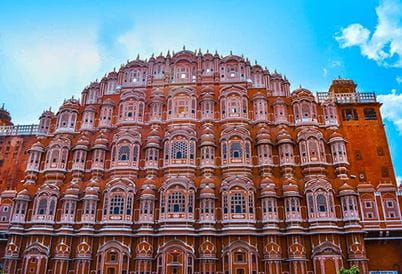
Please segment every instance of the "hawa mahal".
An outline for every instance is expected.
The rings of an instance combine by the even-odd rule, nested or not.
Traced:
[[[311,274],[337,273],[342,267],[358,266],[360,273],[399,273],[402,269],[402,221],[401,216],[402,188],[398,188],[376,93],[358,92],[353,80],[337,79],[332,82],[327,92],[314,93],[301,87],[291,91],[289,81],[282,75],[262,67],[241,56],[187,50],[183,48],[180,52],[130,61],[84,88],[80,99],[66,99],[56,112],[48,110],[41,114],[38,125],[12,125],[10,114],[2,107],[0,112],[0,253],[5,273],[54,274],[88,273],[95,274]]]

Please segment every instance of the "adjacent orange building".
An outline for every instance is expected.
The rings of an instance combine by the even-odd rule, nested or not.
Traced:
[[[137,58],[84,89],[81,98],[65,100],[57,112],[46,111],[39,117],[39,125],[14,126],[4,107],[0,111],[0,231],[0,244],[2,248],[5,273],[184,274],[336,273],[343,267],[358,266],[362,273],[397,273],[402,270],[402,225],[401,212],[402,190],[398,189],[378,103],[374,93],[358,93],[352,80],[338,79],[333,81],[328,92],[315,94],[301,87],[291,92],[289,81],[280,74],[271,72],[236,55],[222,57],[217,54],[183,51],[151,58],[145,61]]]

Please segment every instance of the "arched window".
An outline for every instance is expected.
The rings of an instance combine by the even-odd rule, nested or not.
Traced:
[[[168,99],[168,119],[180,119],[187,118],[185,119],[192,118],[196,118],[196,98],[192,95],[190,95],[191,91],[190,90],[188,94],[187,92],[182,93],[178,93]]]
[[[118,159],[120,161],[127,161],[129,160],[130,150],[128,146],[122,146],[119,148]]]
[[[179,165],[195,165],[196,153],[196,144],[193,135],[194,132],[190,131],[191,135],[187,133],[187,132],[169,137],[169,139],[165,141],[165,152],[164,166]]]
[[[180,159],[187,158],[188,149],[187,142],[188,141],[174,141],[172,145],[172,159]]]
[[[264,222],[266,223],[271,222],[276,222],[278,221],[278,217],[277,200],[275,197],[266,197],[262,199],[263,223]]]
[[[318,211],[322,212],[326,212],[327,210],[327,202],[325,196],[322,194],[318,194],[316,200],[317,198],[317,207]]]
[[[231,197],[231,211],[234,213],[246,213],[246,205],[244,197],[242,193],[234,193]]]
[[[232,142],[231,145],[230,149],[231,157],[235,159],[240,158],[242,158],[242,150],[241,143],[239,142]]]
[[[304,164],[321,163],[325,163],[326,159],[324,143],[323,138],[321,133],[315,130],[306,130],[300,132],[297,139],[299,143],[299,147],[301,159],[301,163]]]
[[[58,140],[56,139],[53,144],[51,143],[47,152],[45,164],[45,169],[65,169],[66,167],[69,149],[69,141],[62,139]]]
[[[139,166],[139,159],[140,139],[140,135],[125,134],[127,133],[121,133],[115,134],[112,148],[111,159],[111,170],[128,168],[138,170]]]
[[[117,195],[113,196],[110,202],[109,214],[111,214],[118,215],[123,214],[124,206],[124,198],[120,195]]]
[[[254,222],[255,220],[254,190],[251,187],[250,183],[242,180],[236,181],[239,179],[230,179],[230,178],[222,183],[222,201],[223,223],[228,223],[236,220],[236,222]]]
[[[176,183],[174,180],[165,182],[161,189],[160,198],[160,221],[168,221],[172,219],[180,221],[192,221],[194,218],[194,194],[195,190],[192,183],[186,179],[182,178]]]
[[[226,137],[222,137],[221,141],[222,151],[221,149],[222,163],[224,165],[232,165],[247,164],[251,164],[251,148],[249,139],[244,140],[237,137],[230,138],[228,135],[229,140],[225,140]],[[227,151],[227,146],[229,147],[229,151]]]
[[[177,213],[178,212],[184,212],[185,210],[185,197],[183,194],[183,193],[177,191],[169,194],[168,199],[168,211],[171,212]]]
[[[301,221],[300,198],[299,200],[299,197],[288,197],[286,198],[285,199],[285,205],[286,221],[288,222],[297,221],[297,222]]]
[[[47,199],[48,198],[44,197],[40,199],[38,205],[37,210],[37,214],[40,215],[45,215],[47,210]]]
[[[56,116],[58,117],[57,126],[57,132],[72,132],[75,130],[75,126],[77,117],[77,114],[75,110],[68,109],[64,109]]]
[[[103,211],[103,221],[110,222],[127,222],[131,223],[132,219],[132,212],[134,193],[134,184],[130,180],[126,179],[116,179],[107,184],[104,196]]]

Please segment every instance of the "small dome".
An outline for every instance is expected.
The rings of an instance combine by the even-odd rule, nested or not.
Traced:
[[[79,189],[77,185],[75,184],[71,184],[69,188],[67,188],[65,192],[65,196],[78,196],[79,192]]]
[[[30,199],[31,196],[29,192],[25,187],[24,189],[19,192],[18,191],[17,198],[18,199]]]
[[[314,96],[312,92],[309,90],[301,87],[297,89],[292,92],[291,96],[294,97],[313,97],[314,99]]]
[[[340,141],[344,141],[344,137],[339,133],[335,131],[336,132],[334,132],[330,135],[329,142]]]
[[[274,183],[271,183],[264,185],[261,191],[261,196],[276,196],[276,190],[275,185]]]
[[[88,137],[85,135],[81,135],[83,136],[80,136],[75,147],[73,148],[76,149],[80,149],[87,150],[90,143]]]
[[[210,184],[214,185],[214,180],[210,177],[203,177],[202,181],[201,179],[201,184],[209,185]]]
[[[141,196],[153,196],[153,197],[155,196],[155,192],[150,186],[146,186],[142,192]]]
[[[267,143],[272,144],[271,135],[268,129],[264,126],[258,129],[256,138],[257,142],[257,144],[262,144]]]
[[[200,194],[200,198],[215,198],[215,192],[213,188],[208,185],[207,185],[201,189]]]
[[[90,182],[88,186],[85,189],[85,193],[86,197],[88,195],[92,195],[97,196],[98,194],[99,188],[96,184],[96,182]]]
[[[293,143],[292,137],[286,129],[282,128],[279,132],[276,138],[278,144],[283,143]]]
[[[266,177],[262,179],[260,183],[262,185],[266,185],[273,184],[273,182],[272,178],[268,177]]]
[[[99,134],[95,140],[95,145],[102,145],[106,146],[108,142],[108,141],[102,132],[101,134]]]
[[[346,181],[339,189],[339,194],[340,196],[351,195],[357,195],[357,194],[352,186],[350,186]]]
[[[63,104],[60,108],[60,110],[65,109],[74,109],[78,110],[78,109],[80,105],[79,100],[74,98],[69,98],[71,99],[64,100]]]
[[[291,182],[290,182],[287,184],[283,185],[283,191],[285,196],[298,196],[299,194],[299,189],[298,185]]]
[[[54,116],[54,113],[49,109],[50,110],[45,110],[41,115],[39,118],[40,119],[45,118],[43,117],[47,117],[50,118]]]
[[[44,146],[43,144],[38,141],[39,142],[34,143],[30,149],[28,150],[31,151],[35,151],[44,152],[45,147]]]

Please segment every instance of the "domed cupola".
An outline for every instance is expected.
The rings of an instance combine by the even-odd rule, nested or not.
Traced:
[[[41,159],[44,152],[45,152],[45,148],[43,144],[42,143],[38,141],[38,142],[34,143],[30,149],[29,150],[29,157],[26,170],[25,183],[26,184],[33,184],[36,182],[37,176],[40,170]]]
[[[144,182],[142,186],[142,190],[140,198],[140,210],[139,221],[138,221],[141,225],[140,231],[141,230],[152,230],[151,226],[149,225],[152,225],[154,221],[154,217],[155,205],[156,195],[155,191],[156,187],[155,182],[152,178],[148,177]]]
[[[341,200],[342,210],[343,216],[343,220],[348,223],[352,222],[356,222],[360,221],[360,219],[358,207],[358,200],[357,198],[358,194],[352,186],[350,185],[345,181],[343,185],[339,188],[339,196]]]
[[[273,158],[273,146],[271,134],[269,128],[264,125],[265,124],[260,124],[257,130],[256,139],[256,146],[258,158],[258,163],[260,168],[261,176],[265,177],[272,175],[272,169],[274,165]]]
[[[299,190],[299,188],[295,181],[291,179],[289,179],[284,183],[283,188],[283,194],[285,198],[284,202],[285,206],[285,221],[291,225],[289,226],[298,225],[301,223],[302,219],[300,202],[301,196]]]
[[[165,97],[162,91],[158,88],[156,88],[156,89],[152,91],[150,98],[150,105],[149,105],[151,112],[150,110],[150,115],[149,122],[152,123],[161,123],[162,121],[163,106],[165,101]]]
[[[276,228],[279,221],[278,208],[278,196],[276,191],[276,187],[274,183],[270,177],[266,177],[261,180],[261,197],[260,195],[262,206],[262,221],[264,224],[264,228]]]
[[[333,163],[336,169],[336,171],[338,178],[344,178],[344,179],[348,178],[347,174],[348,172],[348,168],[349,164],[347,155],[346,146],[346,142],[344,138],[340,133],[335,131],[330,135],[329,142]]]
[[[52,118],[54,117],[54,113],[53,113],[50,108],[49,110],[44,111],[39,118],[39,122],[38,135],[45,135],[49,134],[51,125]]]
[[[96,137],[92,151],[92,163],[91,168],[92,178],[97,179],[95,178],[100,178],[103,174],[105,167],[105,159],[106,153],[108,149],[108,140],[105,136],[103,132],[102,132]]]
[[[60,222],[62,225],[61,231],[66,225],[70,230],[73,223],[74,225],[76,209],[80,191],[78,187],[75,183],[71,183],[70,186],[65,190],[63,199],[62,197],[63,208],[61,216]]]
[[[281,170],[283,177],[288,178],[292,178],[294,174],[294,170],[293,169],[295,165],[294,149],[294,145],[295,143],[292,138],[292,137],[286,128],[282,128],[279,132],[276,138],[277,143],[278,147],[279,157]]]
[[[77,121],[78,112],[80,107],[79,101],[74,98],[70,98],[72,99],[65,100],[63,104],[60,108],[57,114],[57,118],[56,133],[74,133]]]
[[[200,201],[200,223],[205,227],[203,228],[210,227],[215,221],[215,204],[216,200],[215,191],[214,186],[215,188],[215,183],[212,177],[208,175],[203,177],[200,184],[200,188],[201,188],[199,197]]]
[[[155,176],[159,167],[159,158],[161,147],[161,136],[160,127],[157,125],[153,125],[151,129],[151,131],[146,139],[145,150],[145,163],[144,168],[147,172],[147,176]]]
[[[213,90],[208,87],[207,86],[200,96],[201,118],[204,121],[214,121],[215,119],[215,107],[216,101],[214,95]]]
[[[252,98],[254,114],[254,118],[255,122],[266,123],[268,120],[268,103],[266,94],[262,92],[257,92],[259,93],[254,94]],[[263,85],[258,83],[257,83],[257,85]]]
[[[318,122],[317,117],[317,108],[314,96],[310,90],[300,87],[292,92],[291,97],[292,95],[292,102],[294,114],[295,124],[296,126],[313,125],[317,125]]]
[[[16,225],[24,223],[26,219],[26,215],[28,210],[28,203],[32,200],[32,196],[29,191],[25,188],[20,191],[19,191],[14,200],[13,211],[12,219],[11,219],[10,223],[14,225]]]
[[[88,137],[84,134],[79,137],[79,138],[76,144],[73,148],[73,158],[72,169],[73,181],[76,182],[81,181],[82,178],[84,173],[86,164],[88,151],[89,149],[88,147],[90,142],[89,141]]]
[[[207,123],[203,125],[202,134],[200,138],[200,148],[201,156],[200,169],[201,167],[203,173],[206,174],[212,174],[215,168],[216,168],[215,159],[216,148],[214,131],[212,130],[213,125],[209,123]]]
[[[264,144],[272,144],[272,137],[268,127],[264,126],[260,126],[257,131],[256,140],[257,141],[256,143],[257,145]]]

